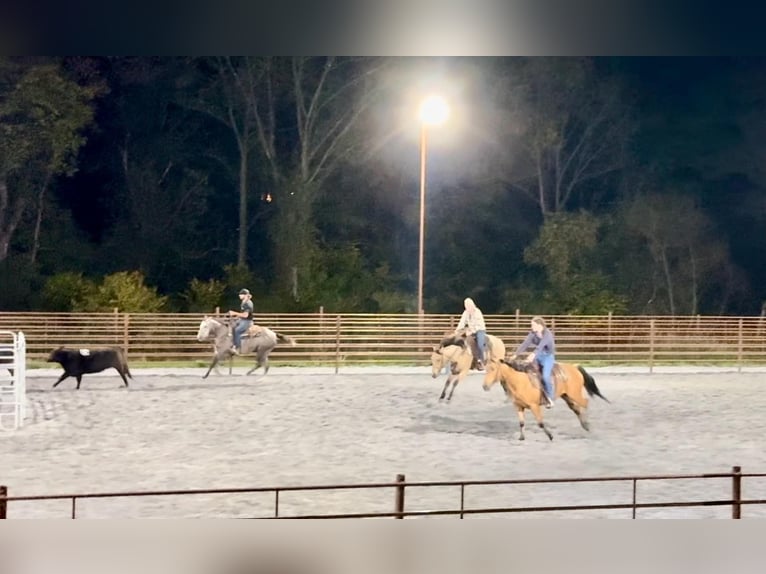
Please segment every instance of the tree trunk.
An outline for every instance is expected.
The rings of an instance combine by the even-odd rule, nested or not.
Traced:
[[[690,245],[689,250],[691,273],[692,282],[691,286],[692,290],[691,296],[692,302],[690,314],[695,316],[698,312],[698,292],[697,269],[695,255],[693,248]]]
[[[243,267],[247,265],[248,214],[248,188],[247,184],[248,168],[248,149],[245,141],[240,147],[239,191],[239,222],[238,245],[238,266]]]
[[[20,196],[11,207],[10,202],[9,192],[5,181],[0,181],[0,262],[6,260],[9,254],[11,241],[21,221],[27,203]]]
[[[44,212],[44,202],[45,196],[50,179],[50,174],[47,174],[44,182],[38,194],[37,213],[34,232],[32,249],[30,255],[30,260],[33,264],[36,262],[39,251],[40,242],[41,228]]]
[[[271,223],[271,235],[273,240],[276,281],[279,290],[284,293],[290,293],[296,301],[296,284],[304,283],[303,279],[308,272],[312,257],[315,252],[315,228],[313,220],[315,194],[316,190],[310,185],[294,180],[285,182],[281,187],[275,200],[277,211]]]
[[[676,315],[674,296],[672,277],[667,256],[667,252],[664,246],[661,251],[661,258],[666,284],[671,315]]]

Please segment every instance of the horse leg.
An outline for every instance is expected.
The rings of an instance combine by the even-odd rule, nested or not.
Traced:
[[[76,390],[79,390],[81,385],[82,375],[77,375],[76,377],[77,383]]]
[[[451,390],[449,395],[447,398],[448,403],[451,399],[456,387],[462,380],[466,375],[468,371],[464,371],[456,375],[458,376],[454,378]]]
[[[519,421],[520,434],[519,439],[521,441],[525,440],[524,429],[525,425],[524,408],[517,406],[517,414]]]
[[[268,352],[258,351],[256,355],[256,365],[245,374],[249,375],[256,371],[259,367],[264,366],[264,375],[267,374],[269,365],[268,364]]]
[[[453,375],[449,375],[446,380],[441,394],[439,398],[440,401],[444,399],[446,395],[446,391],[450,383],[452,376]]]
[[[255,366],[247,372],[247,375],[249,375],[256,371],[259,367],[263,366],[264,370],[263,376],[267,374],[269,369],[269,363],[267,358],[266,357],[262,363],[259,357],[256,361],[256,362]]]
[[[248,372],[247,370],[246,376],[250,375],[258,369],[261,365],[260,359],[257,355],[255,364]]]
[[[264,375],[268,374],[269,368],[269,361],[268,356],[269,352],[265,352],[263,358],[259,360],[260,364],[263,366],[264,370]]]
[[[576,414],[581,425],[584,430],[589,431],[589,425],[586,417],[585,408],[579,405],[566,394],[562,394],[561,397],[566,403],[571,410]]]
[[[537,421],[539,427],[543,430],[550,440],[554,440],[552,434],[544,424],[543,419],[542,411],[539,404],[531,404],[529,407],[533,413]]]
[[[216,366],[210,368],[214,368],[216,375],[220,375],[221,374],[218,368],[217,364],[213,364]],[[213,343],[213,349],[214,355],[217,354],[217,348],[215,343]],[[209,370],[208,373],[210,372]]]
[[[448,403],[450,402],[453,394],[458,383],[458,379],[456,377],[453,381],[450,392],[446,399]]]
[[[205,379],[207,378],[214,367],[218,364],[219,360],[219,355],[215,353],[213,360],[210,365],[207,371],[203,376],[202,378]]]

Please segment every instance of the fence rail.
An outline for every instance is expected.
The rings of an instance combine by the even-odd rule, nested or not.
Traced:
[[[564,361],[586,360],[610,365],[629,364],[658,365],[682,363],[735,365],[739,367],[766,365],[766,317],[685,316],[607,316],[551,316],[548,321],[556,336],[558,357]],[[258,314],[255,321],[297,339],[296,347],[278,345],[271,357],[273,364],[313,364],[339,367],[345,364],[423,364],[446,331],[454,329],[459,316],[438,314],[315,314]],[[195,341],[201,314],[135,314],[116,311],[111,313],[0,313],[0,330],[23,331],[27,337],[28,358],[33,362],[44,360],[50,350],[60,345],[88,347],[103,345],[122,346],[134,361],[207,361],[211,355],[210,345]],[[531,316],[518,313],[512,315],[485,315],[488,332],[502,339],[510,349],[527,334]]]
[[[70,500],[70,518],[77,518],[77,502],[88,499],[185,496],[232,494],[272,493],[274,497],[273,512],[268,516],[255,516],[252,518],[297,518],[320,519],[355,518],[395,518],[439,516],[450,516],[462,518],[475,515],[587,510],[630,510],[632,519],[636,519],[638,510],[644,509],[725,506],[731,507],[731,518],[736,519],[742,518],[742,505],[766,505],[766,499],[742,499],[742,483],[744,478],[765,478],[766,473],[743,473],[740,466],[733,466],[731,472],[721,473],[565,478],[452,481],[433,481],[407,482],[404,474],[397,474],[395,482],[299,486],[142,491],[18,496],[10,496],[8,487],[0,486],[0,519],[7,518],[10,503],[58,500]],[[604,504],[582,504],[543,506],[507,506],[467,508],[465,504],[466,489],[485,486],[541,484],[572,484],[585,482],[595,483],[624,482],[632,484],[632,496],[630,501]],[[280,514],[280,495],[287,492],[373,490],[394,490],[394,499],[391,511],[286,515]],[[672,500],[649,502],[639,502],[637,495],[637,485],[642,482],[658,481],[705,480],[728,478],[731,482],[731,498],[684,501]],[[436,487],[455,487],[459,492],[459,505],[453,508],[424,510],[407,510],[405,504],[407,491]]]

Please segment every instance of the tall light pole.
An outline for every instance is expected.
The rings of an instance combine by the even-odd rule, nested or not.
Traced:
[[[421,125],[420,146],[420,214],[419,247],[418,288],[418,311],[419,315],[424,315],[423,300],[424,262],[424,241],[425,233],[424,229],[425,217],[426,160],[427,154],[427,135],[428,127],[442,124],[449,118],[449,107],[445,100],[439,96],[433,95],[426,98],[421,102],[419,110],[419,117]]]

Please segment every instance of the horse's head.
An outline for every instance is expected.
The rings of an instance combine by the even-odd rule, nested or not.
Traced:
[[[431,355],[432,373],[432,378],[438,377],[444,367],[445,362],[447,361],[446,357],[442,353],[442,349],[435,346]]]
[[[489,391],[495,383],[499,382],[500,376],[500,361],[496,360],[490,360],[485,367],[485,373],[482,387],[485,391]]]
[[[205,316],[201,322],[196,337],[199,342],[206,342],[214,338],[214,328],[216,324],[215,320],[207,316]]]

